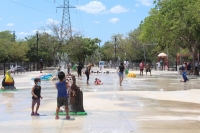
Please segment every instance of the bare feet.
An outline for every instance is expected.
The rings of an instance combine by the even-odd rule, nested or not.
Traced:
[[[70,116],[66,116],[66,119],[69,120],[70,118]]]
[[[57,120],[60,118],[57,116],[54,118]]]

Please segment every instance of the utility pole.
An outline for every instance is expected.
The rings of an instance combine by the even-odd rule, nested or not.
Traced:
[[[59,8],[63,8],[62,24],[61,27],[61,35],[63,31],[63,29],[64,27],[69,29],[70,37],[72,37],[71,23],[70,18],[70,14],[69,9],[72,8],[77,8],[69,5],[69,0],[62,0],[64,1],[64,5],[62,6],[56,7]]]
[[[146,63],[146,56],[144,44],[143,45],[143,49],[144,53],[145,65]]]
[[[15,41],[15,31],[13,31],[13,41]]]
[[[117,60],[116,57],[116,44],[117,46],[116,41],[116,35],[115,37],[115,62]]]
[[[99,52],[100,62],[101,60],[100,49],[101,49],[100,45],[100,41],[99,43]]]
[[[39,66],[38,60],[39,62],[38,55],[38,44],[39,40],[38,31],[36,33],[36,39],[37,51],[37,70],[38,72],[39,67],[38,64]]]

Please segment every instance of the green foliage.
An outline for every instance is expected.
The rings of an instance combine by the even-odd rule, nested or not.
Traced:
[[[111,42],[105,42],[105,43],[101,48],[101,52],[100,50],[102,60],[106,61],[110,61],[110,60],[114,59],[114,53],[113,55],[114,51],[115,44]]]
[[[12,35],[10,31],[4,31],[0,32],[0,62],[6,62],[8,61],[13,62],[18,61],[22,61],[26,59],[26,56],[25,56],[28,49],[28,48],[25,42],[21,40],[19,40],[15,41],[13,34]]]
[[[27,52],[27,56],[29,59],[29,61],[34,62],[39,60],[40,58],[44,59],[42,60],[47,62],[51,61],[53,61],[55,60],[55,56],[60,52],[62,52],[62,47],[63,47],[58,40],[57,37],[51,35],[45,32],[39,34],[38,49],[38,57],[39,59],[37,59],[37,51],[36,36],[30,36],[26,38],[27,43],[29,47],[29,51]]]
[[[93,39],[89,38],[84,38],[81,36],[77,36],[75,37],[68,42],[68,45],[65,45],[63,49],[67,54],[70,58],[72,61],[80,63],[83,65],[85,61],[86,57],[87,59],[88,57],[89,61],[93,61],[92,58],[92,57],[95,53],[98,48],[98,45],[100,41],[98,38]]]
[[[198,16],[199,14],[200,9],[199,4],[200,4],[200,0],[155,0],[155,8],[151,9],[149,18],[148,16],[141,25],[142,32],[140,36],[141,41],[146,43],[147,42],[154,42],[158,43],[158,44],[162,50],[168,47],[173,48],[178,48],[177,46],[184,48],[182,49],[187,48],[193,55],[194,59],[197,51],[197,49],[200,45],[200,20]]]

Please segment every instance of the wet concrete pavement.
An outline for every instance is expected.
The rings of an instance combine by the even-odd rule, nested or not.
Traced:
[[[63,115],[60,120],[55,120],[56,97],[57,92],[54,86],[55,81],[42,81],[42,93],[43,98],[41,101],[41,106],[39,110],[40,116],[30,116],[31,112],[31,88],[33,85],[31,78],[41,75],[37,72],[30,72],[23,74],[14,75],[14,77],[18,91],[10,92],[0,92],[0,133],[11,133],[15,132],[26,133],[83,133],[200,133],[200,86],[199,88],[200,79],[194,76],[190,76],[190,81],[186,83],[180,83],[181,76],[174,72],[152,72],[153,76],[138,76],[139,72],[136,70],[137,78],[125,78],[121,87],[119,86],[117,73],[103,74],[96,74],[94,73],[90,75],[90,85],[86,85],[86,78],[84,74],[82,80],[77,80],[77,85],[82,88],[84,97],[84,108],[88,115],[84,116],[70,116],[75,119],[69,120],[65,120]],[[104,85],[95,86],[93,82],[96,77],[100,78]],[[0,77],[1,81],[3,77]]]

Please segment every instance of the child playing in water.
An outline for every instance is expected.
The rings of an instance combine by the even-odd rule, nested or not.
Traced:
[[[41,82],[40,78],[35,78],[34,81],[35,85],[33,87],[31,92],[32,96],[32,111],[31,116],[35,115],[38,116],[40,115],[37,113],[40,105],[40,97],[42,100],[43,97],[41,95]],[[37,102],[37,105],[35,113],[34,111],[34,107]]]
[[[182,82],[186,82],[190,80],[187,78],[187,70],[185,69],[182,74],[183,80],[179,81]]]
[[[65,73],[61,71],[61,72],[58,73],[58,76],[59,80],[55,85],[57,89],[58,92],[57,97],[57,102],[56,115],[55,119],[59,119],[58,114],[60,110],[61,105],[62,106],[65,106],[66,115],[66,119],[70,119],[70,116],[68,114],[68,91],[67,91],[69,87],[68,83],[66,81],[65,77]]]
[[[102,85],[104,83],[101,83],[101,80],[97,78],[95,78],[94,84],[97,85]]]

